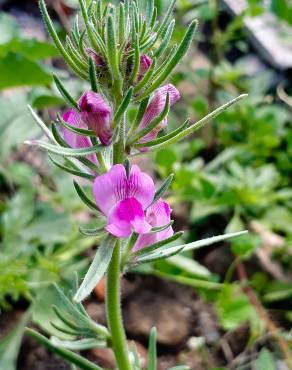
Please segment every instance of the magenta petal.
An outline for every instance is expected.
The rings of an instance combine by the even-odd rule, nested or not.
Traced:
[[[125,184],[127,180],[126,173],[125,169],[123,165],[117,164],[112,167],[108,173],[98,176],[95,180],[93,187],[93,192],[95,199],[96,203],[99,208],[105,215],[109,215],[113,207],[117,204],[119,200],[123,199],[125,192]]]
[[[90,138],[83,136],[77,134],[73,132],[66,128],[64,128],[63,133],[64,139],[70,147],[75,148],[87,148],[92,146],[92,144]],[[63,120],[70,125],[77,128],[87,128],[85,123],[83,122],[81,117],[79,113],[73,109],[71,109],[66,112],[65,112],[63,116]],[[87,156],[88,159],[95,164],[98,165],[98,162],[95,155],[93,154]]]
[[[170,222],[171,218],[171,209],[167,203],[161,199],[160,199],[146,211],[146,221],[150,224],[152,228],[157,227],[161,227],[166,225]],[[160,232],[156,233],[149,233],[144,235],[140,235],[133,249],[134,252],[155,243],[166,239],[172,236],[174,232],[173,231],[172,227],[168,227],[168,228]]]
[[[125,237],[129,237],[133,231],[139,234],[143,234],[147,233],[151,230],[151,226],[146,222],[143,209],[141,204],[134,198],[126,198],[118,203],[109,216],[108,225],[106,229],[115,236],[120,238]]]
[[[79,105],[81,112],[82,118],[89,128],[94,131],[100,140],[103,145],[110,145],[112,136],[111,117],[111,110],[109,106],[105,100],[98,94],[92,91],[86,91],[82,96],[79,101]]]

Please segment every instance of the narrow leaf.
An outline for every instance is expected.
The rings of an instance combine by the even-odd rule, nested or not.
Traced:
[[[223,105],[212,112],[200,120],[179,133],[175,136],[164,142],[154,146],[152,146],[152,150],[156,150],[177,142],[183,138],[191,134],[197,130],[202,127],[216,117],[231,106],[247,96],[247,94],[243,94]]]
[[[62,340],[59,339],[55,337],[52,337],[50,341],[55,347],[62,348],[74,351],[83,351],[95,348],[102,348],[106,347],[106,342],[104,341],[98,341],[94,339],[88,338],[83,339],[74,341]]]
[[[84,300],[92,291],[96,286],[104,275],[110,263],[112,255],[115,245],[115,240],[113,236],[108,236],[104,242],[103,242],[98,249],[95,257],[79,289],[74,297],[75,302],[80,302]]]
[[[174,137],[185,129],[186,129],[189,124],[190,119],[187,119],[182,125],[172,132],[157,139],[144,143],[139,143],[134,146],[137,148],[139,148],[152,147],[162,143],[166,142]]]
[[[87,179],[91,181],[94,181],[96,177],[96,176],[91,175],[91,174],[79,171],[78,170],[64,165],[54,160],[52,156],[49,155],[50,160],[59,168],[64,171],[69,173],[75,176]]]
[[[28,328],[26,328],[25,332],[39,343],[54,353],[61,357],[70,364],[73,364],[79,367],[80,369],[85,370],[103,370],[102,368],[89,361],[83,357],[77,354],[66,349],[59,348],[53,345],[50,340],[33,330]]]
[[[171,73],[184,56],[188,50],[190,46],[195,32],[197,27],[197,21],[193,21],[190,25],[185,35],[176,52],[166,65],[165,68],[158,77],[154,80],[152,85],[148,88],[146,90],[139,98],[139,100],[143,99],[154,91],[157,87],[161,85]]]
[[[78,75],[83,78],[87,76],[81,71],[68,54],[62,44],[56,32],[51,19],[48,13],[45,2],[44,0],[39,0],[39,5],[42,16],[45,23],[47,27],[49,33],[58,49],[66,62],[72,70],[78,74]]]
[[[168,238],[158,242],[152,245],[139,250],[131,255],[135,261],[136,256],[137,258],[138,256],[140,261],[140,257],[142,257],[150,255],[151,253],[161,249],[162,250],[170,249],[172,247],[167,248],[164,247],[171,243],[180,238],[183,234],[183,232],[177,232],[172,236]],[[179,246],[180,249],[184,248],[184,246]]]
[[[82,234],[86,236],[93,237],[94,237],[98,235],[100,235],[101,232],[104,231],[104,227],[94,228],[96,229],[90,229],[84,228],[80,226],[79,229],[81,233]]]
[[[168,190],[173,180],[174,176],[174,174],[170,174],[167,178],[163,183],[161,187],[157,190],[154,196],[154,198],[152,202],[148,208],[155,203],[161,198],[163,197],[163,196]]]
[[[156,370],[157,368],[157,348],[156,341],[157,333],[156,328],[152,328],[150,333],[148,351],[148,370]]]
[[[154,0],[148,0],[146,4],[146,17],[147,25],[149,26],[151,22],[154,11]]]
[[[184,245],[183,248],[184,251],[188,251],[198,249],[216,243],[232,238],[243,235],[248,233],[248,231],[241,231],[241,232],[225,234],[225,235],[216,236],[208,238],[191,243]]]
[[[43,131],[50,141],[54,142],[54,143],[56,142],[54,137],[53,136],[51,132],[47,126],[41,119],[29,104],[28,107],[28,108],[33,117],[35,121],[38,125]]]
[[[60,93],[66,102],[75,109],[75,110],[80,111],[79,107],[77,103],[66,89],[59,79],[56,75],[53,75],[53,76],[56,86],[58,89]]]
[[[30,141],[26,141],[25,143],[29,145],[32,145],[37,146],[46,150],[54,154],[61,155],[65,157],[85,157],[89,155],[90,154],[97,153],[97,151],[101,151],[104,147],[99,144],[98,144],[94,146],[86,148],[80,148],[76,149],[70,148],[66,148],[58,146],[53,145],[43,141],[36,140],[32,140]]]
[[[175,24],[175,20],[173,20],[169,25],[164,37],[158,49],[155,51],[154,56],[155,57],[159,58],[167,48],[171,39],[173,32]]]
[[[89,74],[91,86],[92,91],[97,92],[98,92],[98,86],[97,75],[95,63],[93,60],[94,59],[90,57],[89,60]]]
[[[77,193],[82,201],[91,209],[95,211],[101,212],[100,211],[94,201],[88,198],[84,191],[79,184],[75,181],[73,181],[74,186]]]
[[[113,120],[113,127],[116,127],[120,119],[126,111],[131,101],[131,100],[133,93],[133,88],[131,87],[126,94],[119,107],[118,108]]]

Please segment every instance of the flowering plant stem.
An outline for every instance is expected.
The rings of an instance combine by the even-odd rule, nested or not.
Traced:
[[[120,277],[120,241],[121,240],[117,239],[108,271],[107,279],[106,300],[106,304],[107,318],[108,324],[111,334],[112,347],[114,352],[117,364],[119,369],[126,370],[131,370],[131,366],[128,353],[126,337],[125,332],[123,325],[122,318],[121,306]]]

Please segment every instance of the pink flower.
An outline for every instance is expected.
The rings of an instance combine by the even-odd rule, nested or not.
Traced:
[[[150,67],[152,63],[152,59],[145,54],[140,57],[140,67],[138,77],[138,82],[143,78],[145,74],[148,70]]]
[[[75,133],[66,128],[64,128],[63,133],[64,139],[70,147],[75,148],[84,148],[91,147],[92,143],[89,137],[82,136]],[[87,129],[87,125],[83,122],[79,113],[73,109],[71,109],[66,112],[65,112],[63,116],[63,120],[70,125],[76,128],[78,128]],[[97,165],[98,165],[98,162],[94,153],[87,156],[87,157],[90,161]]]
[[[152,228],[165,226],[170,223],[171,219],[171,209],[167,203],[161,199],[157,201],[157,202],[147,209],[146,214],[146,221],[150,224]],[[134,252],[158,242],[166,239],[172,236],[175,233],[170,225],[168,228],[159,232],[155,233],[150,233],[139,236],[137,241],[133,249],[133,253]]]
[[[93,192],[95,199],[97,205],[103,214],[107,217],[108,223],[106,228],[108,232],[117,237],[129,237],[133,231],[139,234],[146,234],[151,230],[151,226],[145,218],[144,212],[154,199],[155,189],[154,183],[150,176],[142,172],[137,165],[133,165],[128,177],[125,169],[123,165],[118,164],[113,166],[109,172],[96,178],[93,187]]]
[[[79,107],[81,112],[81,116],[83,120],[91,130],[93,130],[103,145],[110,145],[112,136],[111,117],[111,109],[102,97],[102,96],[92,91],[86,91],[81,97],[79,101]]]
[[[155,94],[147,108],[139,127],[140,130],[145,128],[151,121],[162,113],[166,102],[167,94],[169,94],[169,98],[170,106],[174,105],[180,98],[180,94],[173,84],[168,84],[156,90]],[[140,139],[140,143],[145,143],[152,140],[156,138],[160,130],[166,126],[167,126],[168,121],[166,117],[157,127],[144,137]]]

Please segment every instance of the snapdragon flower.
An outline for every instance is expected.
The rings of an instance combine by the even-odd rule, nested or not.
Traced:
[[[64,128],[63,133],[64,139],[70,147],[75,148],[84,148],[91,147],[92,143],[89,137],[82,136],[75,133],[66,128]],[[66,111],[63,116],[63,120],[68,124],[76,128],[86,129],[87,127],[83,120],[81,118],[80,114],[76,111],[73,109],[69,109],[71,110]],[[95,154],[91,154],[86,157],[91,161],[98,166],[98,162]]]
[[[151,101],[146,110],[139,127],[140,130],[144,129],[152,120],[161,114],[165,106],[167,95],[169,93],[169,102],[172,107],[180,98],[180,93],[173,84],[167,84],[156,90],[156,91]],[[159,125],[148,134],[144,136],[144,137],[140,139],[140,143],[145,143],[152,140],[156,138],[158,134],[161,129],[167,126],[168,121],[167,116]]]
[[[137,165],[133,165],[128,176],[123,165],[117,164],[112,167],[109,172],[96,178],[93,187],[93,192],[97,206],[107,218],[108,222],[106,230],[113,235],[120,238],[129,237],[133,231],[139,234],[148,234],[152,227],[146,219],[144,212],[154,199],[155,189],[154,183],[151,177],[145,173],[141,171]]]

